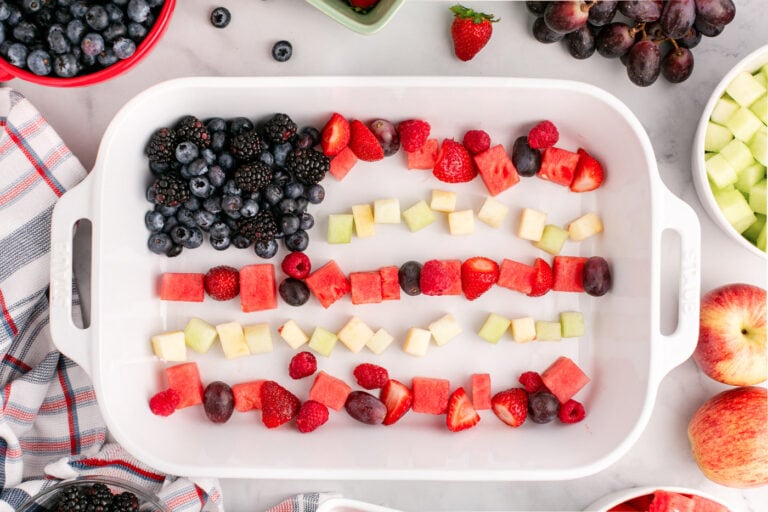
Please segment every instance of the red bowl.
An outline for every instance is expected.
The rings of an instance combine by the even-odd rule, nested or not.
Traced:
[[[160,39],[167,27],[176,4],[176,0],[166,0],[152,28],[136,49],[133,55],[108,67],[92,73],[68,78],[45,76],[38,75],[13,65],[4,59],[0,57],[0,81],[4,82],[14,78],[18,78],[41,85],[56,87],[74,87],[91,85],[111,79],[125,72],[134,66],[148,54]]]

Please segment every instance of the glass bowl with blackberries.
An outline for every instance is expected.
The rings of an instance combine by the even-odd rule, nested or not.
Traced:
[[[31,498],[19,508],[16,512],[52,512],[80,510],[85,511],[120,512],[167,512],[168,508],[161,503],[157,497],[123,479],[101,476],[85,476],[72,480],[67,480],[46,488]]]
[[[150,52],[165,31],[175,7],[176,0],[0,0],[0,82],[18,78],[46,86],[69,87],[90,85],[116,77],[134,66]]]

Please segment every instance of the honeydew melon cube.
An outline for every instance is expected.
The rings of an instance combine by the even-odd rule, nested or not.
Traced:
[[[729,97],[722,97],[716,102],[711,115],[710,120],[720,125],[723,125],[727,119],[731,117],[738,109],[739,105]]]
[[[749,205],[754,213],[766,214],[766,180],[764,179],[752,186],[749,195]]]
[[[734,139],[727,144],[720,152],[720,153],[729,163],[737,173],[753,164],[755,161],[752,154],[746,144],[740,140]]]
[[[740,106],[745,107],[750,105],[761,96],[766,93],[766,89],[753,75],[745,71],[738,74],[731,82],[726,89],[727,94],[737,102]]]
[[[742,141],[749,142],[755,133],[763,124],[757,116],[752,111],[745,107],[741,107],[738,111],[731,116],[725,123],[725,126],[733,133],[734,137]]]
[[[548,224],[544,228],[542,236],[538,242],[534,242],[534,246],[547,252],[553,255],[558,255],[561,251],[568,237],[568,231],[552,224]],[[734,173],[734,181],[735,179],[735,171]]]
[[[435,222],[435,216],[433,211],[423,199],[402,212],[402,216],[407,226],[412,233],[420,230]]]
[[[720,150],[733,139],[733,135],[729,129],[713,122],[709,122],[705,134],[704,145],[705,151],[711,151],[715,152]]]
[[[764,95],[752,104],[749,108],[764,124],[768,125],[768,95]],[[763,76],[762,74],[759,76]]]
[[[367,342],[366,345],[373,353],[378,355],[382,353],[391,345],[395,338],[383,328],[379,328]]]
[[[374,222],[378,224],[399,224],[401,219],[400,208],[400,204],[398,198],[389,198],[385,199],[379,199],[374,201]]]
[[[165,361],[178,362],[187,360],[186,353],[186,348],[185,335],[183,331],[174,331],[155,335],[151,337],[151,342],[155,355],[159,358]]]
[[[354,220],[352,214],[330,214],[328,217],[328,228],[327,239],[329,244],[346,244],[351,242],[352,238]]]
[[[714,191],[714,198],[720,209],[730,224],[740,233],[744,232],[756,219],[755,215],[744,196],[738,191],[732,188]]]
[[[251,354],[246,340],[242,326],[237,322],[229,322],[217,325],[216,328],[224,355],[228,359],[233,359]]]
[[[560,322],[542,321],[535,321],[536,335],[536,339],[539,341],[560,341],[562,337],[562,330]]]
[[[198,318],[191,318],[184,329],[185,340],[187,347],[199,353],[206,354],[217,338],[217,332],[214,326]]]
[[[358,238],[363,238],[375,236],[375,229],[373,209],[370,204],[352,205],[352,214],[354,223],[355,233]]]
[[[748,194],[752,186],[766,176],[766,168],[758,162],[754,162],[752,165],[744,169],[738,173],[738,178],[735,184],[736,189],[745,194]]]
[[[455,211],[448,214],[449,232],[453,235],[465,235],[473,233],[475,231],[474,220],[474,213],[471,209],[465,210]]]
[[[536,331],[535,322],[532,317],[524,317],[522,318],[512,319],[510,323],[510,331],[515,342],[522,343],[526,343],[536,339]]]
[[[756,221],[746,230],[741,234],[746,238],[753,243],[756,243],[757,240],[766,223],[766,215],[760,214],[756,214]]]
[[[565,311],[560,313],[561,334],[563,338],[579,337],[585,335],[585,324],[583,315],[581,312],[571,311]]]
[[[336,334],[319,326],[314,330],[309,342],[308,346],[314,350],[319,354],[328,357],[337,343],[338,338]]]
[[[259,354],[268,353],[273,351],[273,341],[270,327],[268,323],[259,323],[242,326],[247,345],[251,354]]]
[[[374,335],[373,331],[363,320],[354,315],[337,334],[339,339],[351,352],[358,353],[369,341]]]
[[[509,208],[505,205],[492,197],[487,197],[477,214],[478,219],[490,226],[494,228],[499,228],[508,212]]]
[[[580,241],[602,232],[603,230],[603,225],[601,219],[593,212],[589,212],[568,224],[568,232],[569,238],[573,241]]]
[[[519,238],[536,242],[541,240],[546,223],[547,217],[546,213],[528,208],[524,208],[521,213],[520,221],[517,234]]]
[[[766,251],[766,225],[763,225],[762,229],[756,241],[756,246],[763,251]]]
[[[509,328],[511,321],[495,313],[490,313],[478,332],[478,334],[482,339],[495,344],[501,339],[503,335]]]
[[[749,145],[749,149],[753,157],[764,166],[768,166],[768,127],[762,126],[754,135]]]
[[[737,174],[735,170],[722,154],[717,154],[706,161],[705,166],[708,177],[715,186],[716,188],[721,189],[736,182],[737,178]]]
[[[430,207],[432,210],[441,212],[448,213],[455,211],[457,197],[456,193],[447,191],[437,190],[433,190],[431,197]]]
[[[759,72],[754,74],[753,73],[753,77],[762,85],[768,89],[768,75]]]
[[[463,330],[453,315],[448,314],[429,324],[428,328],[437,345],[442,346],[448,343],[452,339],[459,335]]]
[[[407,353],[414,356],[424,356],[427,352],[431,338],[431,332],[428,330],[414,327],[409,329],[402,349]]]
[[[278,329],[278,333],[283,340],[293,349],[295,350],[309,341],[309,337],[305,333],[294,320],[289,320]]]

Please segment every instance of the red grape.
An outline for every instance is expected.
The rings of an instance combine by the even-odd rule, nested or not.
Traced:
[[[614,22],[602,27],[596,38],[596,48],[598,53],[604,57],[611,58],[619,57],[625,54],[631,48],[635,41],[635,35],[633,30],[629,26],[622,22]]]
[[[582,273],[584,288],[586,293],[593,296],[601,296],[608,292],[612,285],[612,280],[610,267],[608,263],[604,258],[598,256],[594,256],[587,259],[583,268]]]
[[[592,5],[589,10],[588,19],[589,23],[597,27],[605,25],[612,21],[617,11],[618,1],[614,0],[603,0]]]
[[[691,74],[693,70],[694,61],[692,52],[688,49],[683,47],[678,47],[666,55],[662,62],[662,73],[665,78],[672,83],[679,83],[685,81]]]
[[[683,37],[677,40],[678,45],[687,48],[693,48],[698,45],[701,40],[702,36],[700,32],[694,27],[692,27],[687,34]]]
[[[647,22],[656,21],[661,16],[662,2],[654,0],[624,0],[619,2],[618,9],[622,14],[635,21],[640,22]]]
[[[644,39],[635,43],[629,51],[626,67],[628,76],[632,82],[639,86],[648,86],[654,83],[658,77],[661,71],[661,52],[657,44],[647,39]]]
[[[209,420],[215,423],[224,423],[230,419],[234,409],[234,398],[231,388],[226,383],[219,381],[213,381],[205,387],[203,401],[204,410]]]
[[[694,0],[668,0],[665,4],[660,18],[660,22],[663,33],[669,37],[675,39],[684,37],[688,31],[693,25],[696,18],[696,12]]]
[[[530,0],[532,1],[526,1],[526,6],[529,12],[538,16],[543,15],[549,1],[536,1]]]
[[[532,27],[533,35],[537,41],[547,44],[559,41],[563,38],[563,34],[551,30],[546,24],[543,17],[539,17],[534,22]]]
[[[591,56],[595,51],[595,42],[594,29],[588,24],[586,24],[575,31],[566,34],[564,39],[569,52],[574,58],[581,59],[585,59]]]
[[[694,23],[694,27],[701,35],[709,37],[715,37],[721,33],[724,29],[725,25],[721,24],[714,24],[709,22],[702,18],[697,17]]]
[[[735,16],[735,3],[731,0],[694,0],[697,18],[714,25],[726,25],[732,21]]]
[[[549,28],[554,31],[564,34],[575,30],[587,23],[589,8],[588,4],[583,0],[567,0],[565,1],[553,1],[547,7],[544,14],[544,20]]]

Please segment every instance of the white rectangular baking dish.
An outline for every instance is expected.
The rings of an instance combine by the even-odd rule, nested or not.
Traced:
[[[84,367],[92,377],[103,416],[116,439],[135,456],[159,470],[175,474],[246,478],[525,480],[569,479],[595,473],[620,458],[636,440],[650,417],[660,379],[692,353],[698,333],[699,264],[700,240],[698,221],[692,209],[669,192],[659,178],[651,143],[636,117],[616,98],[595,86],[565,81],[494,78],[191,78],[165,82],[138,95],[118,113],[105,134],[91,176],[60,200],[53,215],[51,325],[57,347]],[[316,268],[333,257],[345,272],[374,269],[410,260],[465,258],[476,255],[532,261],[543,253],[513,235],[522,206],[547,211],[551,222],[562,225],[591,209],[600,213],[606,229],[602,236],[565,247],[565,255],[603,255],[613,264],[615,284],[611,293],[599,299],[582,294],[554,293],[534,299],[499,288],[472,302],[459,298],[408,297],[379,305],[352,306],[347,297],[326,311],[314,300],[302,307],[251,314],[240,313],[238,302],[190,304],[161,302],[155,295],[155,281],[163,271],[202,272],[219,263],[239,266],[260,261],[251,250],[217,252],[206,246],[171,259],[149,253],[142,214],[150,207],[143,197],[150,179],[142,149],[154,129],[174,123],[181,115],[262,117],[286,111],[301,124],[321,125],[333,111],[364,120],[383,117],[396,121],[417,116],[430,121],[435,137],[461,137],[466,129],[481,128],[507,147],[535,121],[551,118],[560,129],[560,146],[573,150],[582,145],[604,163],[608,177],[600,190],[582,195],[532,177],[496,198],[511,207],[503,227],[495,230],[478,222],[477,233],[467,237],[450,237],[443,219],[413,235],[403,226],[381,226],[376,237],[341,246],[325,243],[326,215],[350,210],[351,205],[396,196],[405,207],[445,186],[426,171],[405,171],[402,153],[378,163],[360,163],[342,183],[327,178],[327,201],[312,210],[317,219],[308,251]],[[320,358],[319,367],[352,383],[351,369],[359,362],[372,361],[387,367],[392,377],[408,382],[415,375],[449,378],[453,387],[467,385],[470,373],[490,372],[495,392],[514,385],[522,370],[542,370],[559,355],[571,356],[593,379],[578,396],[589,412],[585,421],[572,426],[531,424],[512,430],[485,410],[478,428],[453,434],[443,427],[444,417],[410,414],[393,427],[369,427],[356,422],[344,413],[333,413],[328,425],[303,436],[290,426],[267,431],[256,414],[236,414],[225,426],[208,423],[200,408],[185,409],[168,418],[153,417],[146,400],[162,386],[162,363],[152,355],[148,337],[160,331],[183,328],[190,315],[211,321],[270,322],[277,348],[270,354],[226,361],[218,348],[195,358],[205,382],[220,379],[230,384],[256,378],[274,378],[305,399],[312,380],[290,381],[286,366],[293,353],[274,333],[279,324],[292,317],[308,332],[317,324],[335,332],[354,314],[394,334],[399,346],[409,326],[423,326],[450,311],[464,327],[464,335],[418,359],[393,346],[378,358],[368,351],[355,355],[339,345],[329,359]],[[516,344],[508,338],[493,346],[474,335],[488,312],[556,320],[559,311],[574,309],[584,312],[589,332],[578,340]],[[70,319],[71,235],[76,220],[86,218],[93,222],[92,311],[90,328],[78,330]],[[677,330],[666,337],[660,330],[660,270],[664,230],[678,233],[682,249]],[[460,208],[478,208],[487,194],[480,179],[456,187]]]

